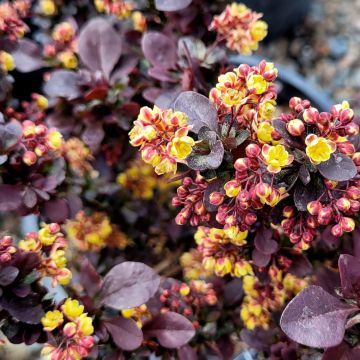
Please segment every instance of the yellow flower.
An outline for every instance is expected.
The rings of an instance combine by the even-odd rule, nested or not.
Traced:
[[[40,249],[41,245],[36,239],[32,238],[28,238],[20,241],[18,245],[19,247],[20,248],[26,251],[37,251]]]
[[[241,246],[245,244],[246,244],[246,239],[248,235],[248,231],[240,231],[240,229],[236,226],[230,226],[230,227],[224,230],[225,234],[229,237],[231,242],[236,245]]]
[[[267,23],[261,20],[257,20],[251,28],[250,31],[251,35],[256,42],[263,40],[266,36],[268,32],[268,27]]]
[[[274,128],[271,124],[270,122],[261,122],[256,132],[257,134],[258,139],[262,142],[267,143],[274,143],[275,141],[273,139],[271,135],[274,130]]]
[[[97,11],[102,13],[103,12],[105,11],[104,1],[102,0],[95,0],[94,3]]]
[[[132,309],[125,309],[121,310],[122,316],[126,318],[130,318],[135,314],[135,310],[131,308]]]
[[[78,61],[75,55],[72,51],[64,51],[58,54],[58,58],[61,63],[65,68],[69,69],[73,69],[77,68],[78,64]]]
[[[63,144],[63,138],[60,132],[56,131],[52,131],[48,134],[47,139],[47,143],[49,147],[53,150],[59,150]]]
[[[65,285],[69,284],[72,278],[72,274],[70,270],[66,268],[62,268],[61,270],[57,272],[55,278],[57,282],[61,285]]]
[[[230,14],[235,17],[236,16],[240,15],[245,12],[248,8],[243,4],[238,4],[234,2],[230,4]]]
[[[171,173],[171,172],[175,174],[177,169],[177,165],[176,161],[169,158],[165,158],[155,167],[155,171],[157,175],[162,175],[166,173]]]
[[[192,148],[195,144],[195,142],[191,137],[187,136],[183,136],[181,137],[175,137],[172,141],[170,145],[170,154],[174,156],[178,159],[184,159],[191,153],[192,149]]]
[[[261,118],[266,120],[270,120],[272,116],[276,109],[276,101],[272,99],[270,100],[265,101],[259,104],[259,113]]]
[[[42,229],[39,230],[38,234],[40,242],[44,245],[52,245],[55,241],[57,237],[58,234],[52,234],[50,230],[49,226],[45,225]]]
[[[58,268],[63,268],[66,266],[67,262],[65,255],[65,251],[63,250],[58,250],[54,252],[51,257],[54,262]]]
[[[247,80],[247,86],[250,91],[254,91],[254,93],[258,95],[262,94],[267,90],[268,84],[266,80],[261,75],[257,74],[252,74]]]
[[[79,319],[78,320],[78,324],[79,330],[83,336],[88,336],[94,333],[94,328],[92,324],[92,318],[87,316],[86,312],[85,314],[80,315]]]
[[[12,55],[7,52],[3,51],[0,51],[0,65],[1,67],[4,71],[6,73],[15,69],[15,63],[13,58]]]
[[[62,324],[64,320],[63,315],[59,310],[55,310],[53,311],[48,311],[45,315],[41,320],[41,322],[43,326],[45,331],[51,331],[53,330]]]
[[[249,275],[253,275],[253,270],[251,264],[247,261],[243,260],[245,261],[238,262],[235,264],[234,271],[234,275],[237,277],[243,277]]]
[[[237,196],[241,190],[241,185],[235,180],[231,180],[224,184],[224,189],[226,193],[227,196],[232,198]]]
[[[283,145],[272,146],[265,144],[262,149],[262,154],[264,158],[267,165],[267,170],[272,173],[276,173],[280,172],[282,167],[289,165],[293,161],[294,157],[288,153]]]
[[[56,6],[53,0],[41,0],[40,3],[40,9],[43,14],[47,16],[50,16],[55,14],[56,10]]]
[[[81,315],[82,315],[84,310],[84,306],[79,304],[78,300],[73,300],[70,298],[68,298],[62,306],[62,310],[65,315],[71,320],[73,320],[77,318]]]
[[[146,17],[139,11],[134,11],[132,15],[132,18],[134,30],[141,32],[145,32],[147,28]]]
[[[319,164],[330,159],[331,154],[336,151],[336,143],[330,140],[328,140],[322,137],[318,137],[317,135],[313,134],[309,134],[305,140],[306,146],[307,144],[306,151],[306,155],[310,158],[311,162],[315,164]]]
[[[41,95],[36,95],[36,100],[35,98],[36,104],[39,108],[40,109],[42,110],[46,110],[48,107],[48,102],[47,98]]]

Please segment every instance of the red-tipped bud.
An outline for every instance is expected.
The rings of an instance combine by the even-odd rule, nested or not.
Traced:
[[[337,181],[332,180],[324,179],[324,182],[327,188],[330,189],[335,189],[338,183]]]
[[[292,243],[296,243],[300,241],[301,239],[301,235],[297,233],[293,232],[292,232],[289,237],[289,238]]]
[[[177,197],[173,197],[172,200],[172,206],[174,207],[178,207],[182,204],[181,200]]]
[[[44,136],[47,132],[47,130],[48,130],[46,126],[42,124],[41,124],[37,126],[36,127],[35,129],[36,135],[40,136]]]
[[[30,137],[35,135],[36,133],[36,127],[35,125],[32,121],[28,120],[27,120],[22,123],[23,129],[23,136],[26,137]]]
[[[318,124],[321,124],[323,126],[328,127],[330,123],[331,119],[331,114],[330,114],[326,112],[321,112],[319,115],[318,120]]]
[[[354,186],[350,186],[346,191],[347,196],[351,199],[356,200],[360,199],[360,189]]]
[[[248,170],[250,163],[248,159],[244,158],[240,158],[235,161],[234,166],[235,170],[241,172],[246,172]]]
[[[287,129],[290,134],[294,136],[300,136],[304,133],[305,129],[305,126],[303,122],[299,119],[292,119],[287,125]]]
[[[348,124],[347,124],[345,128],[346,135],[353,136],[357,135],[359,132],[359,126],[353,122],[352,122]]]
[[[196,202],[194,206],[194,210],[195,214],[200,215],[198,216],[204,215],[208,212],[207,211],[204,204],[202,200],[197,202]]]
[[[355,213],[359,212],[360,208],[360,202],[353,200],[352,199],[351,204],[350,210],[354,213]]]
[[[34,165],[37,161],[37,157],[35,153],[31,151],[26,151],[23,155],[22,159],[25,164],[29,166]]]
[[[331,229],[331,234],[336,237],[340,237],[342,236],[344,231],[343,231],[342,227],[338,224],[334,225]]]
[[[344,211],[344,212],[349,210],[351,206],[351,203],[349,199],[342,197],[343,198],[339,198],[336,202],[336,205],[339,209],[340,211]]]
[[[93,336],[82,336],[78,341],[79,344],[84,347],[88,349],[92,348],[94,344],[94,340]]]
[[[314,236],[313,235],[310,231],[306,230],[307,231],[304,231],[302,235],[301,240],[306,243],[310,243],[313,239]]]
[[[191,316],[193,313],[192,309],[189,307],[188,307],[184,309],[183,312],[184,316]]]
[[[318,120],[319,116],[319,112],[316,108],[312,107],[311,107],[303,111],[303,117],[304,121],[308,124],[316,124]]]
[[[185,209],[185,208],[180,211],[180,213],[176,216],[175,220],[176,224],[181,225],[182,225],[186,224],[189,219],[191,215],[191,210],[189,209]]]
[[[209,197],[209,200],[212,205],[218,206],[222,204],[224,200],[224,194],[220,192],[212,192]]]
[[[280,133],[278,131],[274,130],[271,133],[271,138],[276,141],[278,141],[282,139],[282,137]]]
[[[253,213],[250,213],[246,214],[246,215],[244,220],[246,224],[250,226],[256,222],[257,218],[255,214]]]
[[[4,253],[0,255],[0,263],[5,263],[10,261],[11,259],[11,254],[7,253]]]
[[[263,182],[259,183],[255,186],[255,191],[256,195],[260,198],[266,198],[270,195],[272,191],[272,187],[268,184]]]
[[[194,183],[192,179],[189,177],[185,177],[183,180],[183,185],[184,187],[188,187]]]
[[[318,201],[312,201],[307,204],[307,208],[308,212],[312,215],[318,215],[322,207],[321,203]]]
[[[289,107],[293,110],[295,110],[296,107],[301,104],[302,101],[301,98],[297,97],[292,97],[289,102]]]
[[[179,197],[180,198],[185,198],[189,193],[188,189],[183,186],[179,186],[177,189],[177,194]]]
[[[248,157],[254,157],[254,158],[259,156],[261,152],[261,148],[258,145],[254,144],[249,144],[246,148],[245,150]]]
[[[318,223],[315,217],[313,216],[311,216],[307,218],[306,221],[307,226],[314,229],[318,227]]]
[[[355,228],[355,222],[352,218],[346,217],[342,217],[340,220],[339,224],[343,230],[343,231],[348,232],[352,232]]]
[[[77,331],[77,327],[75,323],[71,322],[69,323],[68,323],[64,326],[63,331],[64,335],[69,338],[74,336],[75,335]]]
[[[342,153],[346,155],[353,155],[355,153],[355,149],[354,145],[350,142],[348,141],[346,142],[342,142],[337,144],[337,149]]]
[[[347,124],[351,122],[353,120],[354,116],[354,111],[352,109],[348,108],[349,109],[343,109],[341,110],[339,115],[339,119],[342,124]]]
[[[295,212],[293,207],[291,206],[285,206],[283,209],[283,215],[285,218],[289,218],[293,217]]]
[[[332,208],[330,207],[325,207],[319,210],[317,221],[318,219],[319,224],[323,225],[327,225],[331,222],[333,214]]]
[[[37,145],[34,151],[37,156],[40,157],[47,153],[48,149],[45,145],[41,144],[40,144],[38,145]]]

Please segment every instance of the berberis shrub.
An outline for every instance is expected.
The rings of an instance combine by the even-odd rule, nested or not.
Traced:
[[[276,64],[263,60],[255,66],[232,66],[231,53],[251,54],[268,33],[261,15],[241,4],[222,1],[179,0],[131,1],[116,0],[74,1],[61,0],[3,1],[0,5],[0,208],[5,218],[35,214],[39,230],[25,234],[3,233],[0,242],[0,329],[11,343],[42,344],[42,354],[52,360],[171,358],[184,359],[231,358],[247,345],[270,359],[295,359],[315,355],[326,360],[360,358],[360,238],[358,215],[360,208],[360,155],[359,128],[349,103],[345,101],[322,113],[308,100],[294,97],[277,109],[278,85]],[[54,297],[60,286],[65,297]]]

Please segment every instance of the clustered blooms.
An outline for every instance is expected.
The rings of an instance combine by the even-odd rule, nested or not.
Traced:
[[[57,340],[59,345],[55,345],[52,343],[47,343],[42,350],[42,355],[48,356],[52,360],[59,360],[82,359],[88,356],[90,351],[94,344],[94,338],[92,335],[94,331],[92,320],[84,310],[84,305],[82,305],[76,300],[69,298],[67,298],[65,302],[61,305],[59,310],[48,311],[41,320],[44,330],[53,336],[53,338]]]
[[[128,18],[131,14],[134,7],[133,3],[131,1],[125,0],[94,0],[94,3],[98,12],[114,15],[121,19],[123,19]]]
[[[172,200],[172,205],[175,207],[182,207],[181,211],[180,211],[175,220],[178,225],[183,225],[190,221],[191,226],[196,226],[200,223],[210,220],[210,215],[207,210],[203,202],[204,194],[208,186],[208,183],[205,178],[198,173],[194,181],[190,176],[184,178],[181,186],[177,188],[177,195]]]
[[[13,257],[13,255],[17,250],[16,248],[13,244],[13,240],[11,236],[3,236],[0,240],[0,264],[5,264],[11,261]]]
[[[184,278],[188,280],[207,279],[213,275],[213,270],[206,270],[203,265],[203,256],[201,252],[195,248],[191,248],[188,252],[184,252],[180,258],[180,264],[183,270]]]
[[[191,128],[188,124],[188,118],[183,112],[174,112],[171,110],[162,110],[155,106],[153,109],[146,107],[141,108],[140,113],[136,121],[134,121],[134,127],[129,133],[131,145],[140,147],[142,158],[145,162],[150,164],[155,167],[155,172],[159,175],[166,173],[176,172],[177,168],[177,162],[183,162],[191,152],[195,142],[192,138],[187,135]]]
[[[93,159],[93,157],[90,150],[80,139],[76,138],[71,138],[64,142],[62,149],[63,154],[71,171],[77,176],[82,177],[89,174],[91,175],[95,175],[91,162]]]
[[[219,34],[221,39],[226,40],[226,46],[230,49],[238,52],[244,55],[251,55],[252,51],[258,50],[258,43],[266,37],[268,27],[266,23],[261,20],[262,14],[252,11],[243,4],[232,3],[231,5],[227,5],[224,11],[219,15],[214,17],[209,30],[215,30]]]
[[[68,220],[65,225],[65,230],[68,237],[81,251],[92,250],[98,250],[106,246],[111,246],[123,249],[129,244],[129,240],[124,233],[117,229],[115,225],[111,224],[110,220],[105,213],[95,212],[89,216],[86,215],[84,211],[79,211],[73,220]]]
[[[24,151],[22,157],[24,163],[29,166],[34,165],[40,158],[45,157],[48,153],[55,152],[59,151],[61,149],[63,142],[62,134],[53,128],[49,128],[42,124],[36,125],[33,121],[29,120],[25,120],[22,124],[22,132],[21,145]]]
[[[51,63],[53,66],[60,65],[68,69],[76,69],[78,65],[78,61],[76,55],[77,49],[77,45],[75,37],[76,32],[73,24],[67,21],[55,25],[52,34],[52,41],[44,47],[44,55],[47,61]]]
[[[163,313],[170,311],[176,312],[182,314],[191,320],[195,328],[199,327],[198,317],[197,317],[202,307],[207,305],[214,306],[217,302],[217,298],[215,290],[213,289],[213,285],[202,280],[192,280],[189,284],[176,282],[165,287],[160,296],[160,300],[164,306],[159,310]]]
[[[62,285],[66,285],[71,281],[72,275],[71,271],[67,267],[67,260],[65,256],[65,252],[68,246],[68,243],[64,236],[60,231],[60,225],[54,223],[49,224],[42,224],[41,229],[37,232],[29,232],[19,243],[19,248],[28,251],[32,251],[38,254],[41,260],[41,263],[38,270],[42,276],[48,276],[53,279],[52,284],[54,286],[58,283]]]
[[[135,308],[125,309],[121,311],[122,316],[125,318],[131,318],[135,320],[138,327],[142,328],[144,321],[151,319],[152,315],[146,304],[143,304]]]
[[[5,1],[0,4],[0,35],[6,37],[11,41],[15,41],[18,39],[23,37],[26,31],[28,31],[28,27],[22,19],[27,16],[31,6],[31,1],[27,0],[16,0],[14,1]]]
[[[240,315],[243,322],[246,328],[252,330],[256,327],[268,328],[272,312],[281,310],[288,299],[290,299],[308,285],[308,281],[305,279],[301,279],[289,273],[284,275],[283,271],[279,269],[275,266],[271,266],[268,271],[268,281],[263,283],[256,276],[248,275],[243,278],[243,287],[245,295],[241,308]]]
[[[242,277],[249,274],[253,274],[253,270],[251,264],[244,256],[242,248],[246,243],[246,239],[248,234],[247,230],[242,232],[237,226],[230,227],[225,230],[200,226],[195,234],[195,240],[198,246],[197,249],[202,255],[203,260],[202,261],[203,266],[206,270],[214,272],[218,276],[222,277],[228,274],[237,277]]]
[[[222,124],[227,116],[231,114],[231,121],[238,123],[241,128],[248,129],[251,133],[253,138],[257,138],[262,142],[272,142],[270,127],[270,120],[275,110],[277,94],[276,88],[273,83],[277,77],[277,70],[272,63],[262,60],[259,65],[251,67],[247,64],[243,64],[231,71],[219,76],[218,81],[215,88],[211,89],[209,96],[210,100],[214,103],[218,111],[219,121]]]

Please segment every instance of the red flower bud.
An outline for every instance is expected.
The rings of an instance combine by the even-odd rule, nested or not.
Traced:
[[[293,217],[295,212],[293,207],[291,206],[285,206],[283,210],[283,215],[285,218],[289,218]]]
[[[247,214],[246,215],[244,221],[246,224],[250,226],[256,222],[257,218],[257,216],[253,213],[249,213]]]
[[[312,201],[307,204],[307,208],[308,212],[312,215],[318,215],[320,210],[322,209],[322,206],[320,202],[318,201]]]
[[[353,155],[355,152],[355,148],[353,144],[349,141],[345,141],[347,142],[342,142],[337,144],[337,149],[342,153],[346,155]]]
[[[354,111],[352,109],[348,108],[349,109],[343,109],[341,110],[339,115],[339,119],[342,124],[347,124],[353,120],[354,116]]]
[[[294,136],[300,136],[304,133],[305,129],[305,125],[304,124],[301,120],[297,119],[292,119],[287,125],[287,129],[290,134]]]
[[[328,206],[327,207],[323,207],[323,208],[319,210],[318,216],[317,221],[318,219],[319,224],[324,225],[328,225],[332,219],[333,213],[332,208]]]
[[[347,124],[345,128],[346,135],[353,136],[357,135],[359,132],[359,126],[353,122],[352,122],[348,124]]]
[[[266,198],[270,195],[272,191],[272,187],[268,184],[263,182],[259,183],[255,186],[255,191],[256,195],[260,198]]]
[[[351,199],[355,200],[360,199],[360,189],[354,186],[350,186],[346,191],[347,196]]]
[[[31,151],[26,151],[23,155],[22,159],[25,164],[29,166],[34,165],[37,161],[37,157],[35,153]]]
[[[248,169],[250,165],[249,160],[246,158],[240,158],[235,161],[234,166],[235,170],[241,172],[246,172]]]
[[[220,192],[212,192],[209,197],[209,200],[212,205],[218,206],[222,204],[224,200],[224,194]]]
[[[245,150],[248,157],[257,157],[259,156],[261,152],[261,148],[258,145],[254,144],[249,144],[246,148]]]
[[[342,197],[343,198],[339,198],[336,202],[336,206],[342,211],[346,211],[350,209],[351,205],[350,200],[346,198]]]
[[[352,232],[355,228],[355,222],[352,218],[346,217],[342,217],[340,220],[339,224],[344,231],[347,232]]]
[[[352,159],[354,162],[356,166],[360,166],[360,152],[355,152],[352,157]]]
[[[316,108],[312,107],[311,107],[303,111],[303,117],[304,121],[308,124],[316,124],[318,121],[319,116],[319,112]]]
[[[331,229],[331,234],[336,237],[340,237],[342,236],[344,231],[343,231],[342,227],[338,224],[334,225]]]

